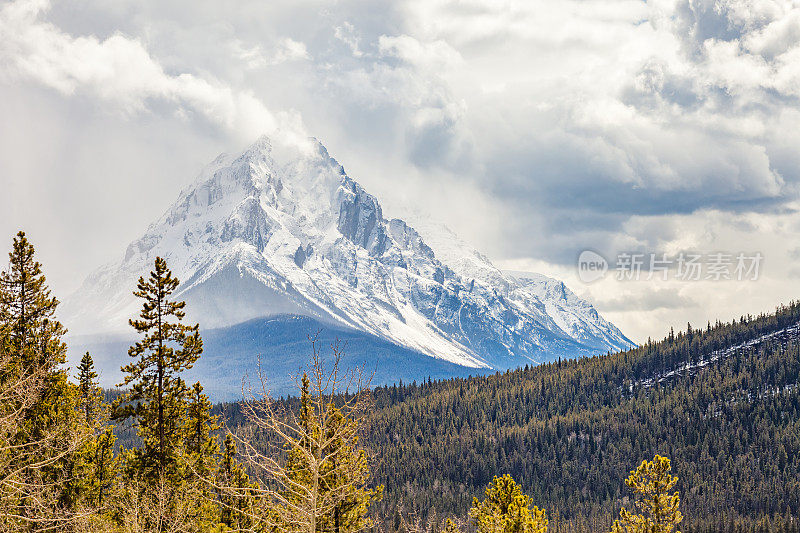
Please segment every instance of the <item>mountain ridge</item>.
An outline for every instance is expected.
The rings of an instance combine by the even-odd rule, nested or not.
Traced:
[[[127,248],[121,261],[96,270],[64,305],[65,324],[78,334],[123,330],[139,306],[130,293],[138,276],[148,272],[155,255],[162,255],[181,282],[175,297],[188,300],[189,319],[210,328],[225,328],[255,318],[281,314],[308,316],[325,323],[356,329],[414,351],[466,367],[504,369],[570,355],[586,355],[625,348],[633,343],[561,283],[537,274],[524,278],[504,274],[485,257],[458,239],[447,229],[428,229],[426,237],[400,218],[385,219],[379,200],[363,189],[315,138],[300,146],[286,147],[263,136],[241,154],[221,154],[183,191],[169,209]],[[109,317],[102,324],[95,317]]]

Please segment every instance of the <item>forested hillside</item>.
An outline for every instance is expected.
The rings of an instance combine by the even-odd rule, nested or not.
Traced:
[[[784,530],[783,522],[800,514],[800,344],[798,334],[800,305],[794,302],[773,314],[688,330],[623,353],[554,363],[491,376],[380,388],[374,391],[375,406],[366,438],[375,456],[375,480],[387,487],[380,514],[392,516],[401,503],[424,514],[448,515],[464,510],[496,473],[510,473],[539,505],[549,510],[550,531],[606,531],[628,492],[622,481],[632,465],[657,453],[671,458],[678,476],[684,514],[683,531],[751,531]],[[399,519],[387,523],[390,529]]]

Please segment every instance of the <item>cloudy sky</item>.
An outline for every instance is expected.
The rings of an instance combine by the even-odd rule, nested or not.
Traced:
[[[19,0],[0,3],[0,233],[9,241],[20,227],[32,237],[56,294],[69,295],[92,268],[117,258],[205,164],[221,152],[240,150],[261,134],[318,137],[354,178],[384,201],[391,216],[413,205],[432,213],[503,268],[538,271],[560,277],[636,340],[662,336],[668,329],[769,310],[800,295],[800,2],[773,0],[505,0],[293,1],[127,0]],[[742,281],[616,280],[613,261],[625,251],[677,255],[682,252],[763,255],[758,281]],[[576,258],[588,248],[611,260],[611,272],[601,281],[586,285],[577,277]]]

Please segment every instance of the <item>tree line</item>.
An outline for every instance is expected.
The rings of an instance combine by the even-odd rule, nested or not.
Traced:
[[[670,388],[645,381],[655,367],[665,374],[676,360],[698,366],[709,353],[798,319],[795,304],[774,315],[676,336],[626,353],[583,361],[570,361],[483,378],[370,389],[368,377],[340,367],[341,349],[334,344],[332,358],[325,358],[312,338],[309,365],[298,377],[297,398],[273,399],[260,368],[258,380],[237,404],[220,413],[204,393],[201,383],[186,384],[182,376],[204,352],[198,324],[185,324],[185,303],[172,298],[179,284],[162,258],[156,258],[150,274],[140,277],[134,291],[142,306],[130,324],[140,337],[129,349],[121,389],[110,403],[100,386],[90,353],[85,353],[73,376],[66,367],[65,327],[56,319],[58,300],[51,294],[30,242],[22,231],[14,239],[7,269],[0,273],[0,531],[218,532],[231,531],[339,533],[364,531],[519,533],[578,530],[581,516],[589,520],[609,519],[591,531],[671,533],[684,520],[669,459],[649,452],[660,447],[681,455],[681,448],[655,432],[644,442],[631,439],[629,419],[643,426],[652,416],[668,424],[696,414],[709,421],[707,427],[693,427],[694,443],[711,458],[736,446],[760,445],[753,458],[762,459],[765,445],[779,445],[775,464],[740,462],[747,452],[722,456],[730,477],[752,475],[754,494],[739,495],[744,502],[728,501],[733,512],[768,518],[770,530],[797,531],[788,513],[797,511],[797,486],[776,487],[775,482],[798,471],[797,393],[774,387],[797,378],[797,349],[792,343],[760,349],[758,361],[736,356],[738,373],[717,364],[707,387],[691,373],[671,381],[682,385]],[[761,433],[713,433],[720,412],[749,419]],[[693,470],[682,488],[691,495],[729,486],[724,476],[711,485]],[[628,473],[625,497],[620,495],[624,470],[606,468],[605,457],[613,457],[615,466],[634,457],[654,457]],[[760,497],[766,479],[774,484],[771,503]],[[117,441],[121,427],[132,428],[136,437]],[[580,494],[574,499],[563,482],[575,480]],[[607,449],[611,441],[620,443],[613,453]]]

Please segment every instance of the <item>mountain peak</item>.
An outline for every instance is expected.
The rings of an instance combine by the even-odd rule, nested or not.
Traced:
[[[522,282],[497,270],[486,257],[468,247],[443,225],[422,235],[401,219],[385,220],[380,202],[351,178],[316,138],[299,145],[283,145],[263,135],[239,155],[217,157],[146,232],[128,247],[122,261],[95,272],[66,306],[72,331],[123,330],[137,305],[130,293],[138,276],[148,271],[156,255],[164,257],[181,283],[177,297],[187,300],[190,317],[208,327],[231,325],[249,319],[284,313],[303,315],[353,328],[416,351],[469,367],[506,368],[566,355],[603,352],[627,346],[628,340],[611,324],[587,312],[592,307],[561,287],[562,297],[556,297],[549,283]],[[108,317],[108,323],[97,325],[96,316]]]

